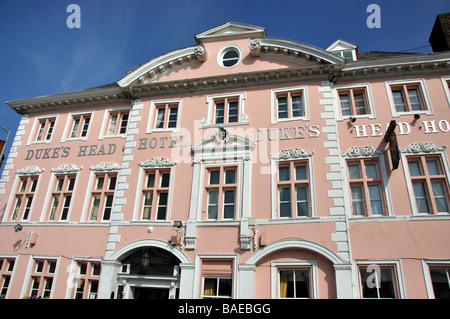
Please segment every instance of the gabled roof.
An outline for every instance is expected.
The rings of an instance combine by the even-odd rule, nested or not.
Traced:
[[[358,49],[358,46],[354,44],[344,40],[338,39],[325,50],[330,52],[337,51],[338,51]]]
[[[265,28],[236,22],[229,21],[229,22],[208,30],[196,35],[195,38],[198,44],[225,39],[249,38],[252,37],[265,37],[266,33]]]

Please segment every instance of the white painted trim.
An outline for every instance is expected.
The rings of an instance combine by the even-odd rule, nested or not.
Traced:
[[[388,98],[391,111],[393,117],[399,117],[403,115],[412,115],[419,114],[434,115],[432,107],[427,91],[424,78],[420,79],[399,80],[391,81],[386,81],[385,83],[386,91]],[[426,110],[418,111],[401,112],[397,112],[396,109],[392,94],[391,86],[396,85],[403,85],[405,84],[417,84],[420,86],[422,95],[425,103]]]
[[[65,127],[61,138],[61,142],[72,141],[84,141],[88,140],[89,134],[92,130],[91,128],[94,122],[93,119],[95,114],[94,110],[88,110],[86,111],[72,112],[68,114],[66,121]],[[86,115],[90,113],[90,121],[89,126],[86,137],[77,137],[73,138],[67,136],[71,133],[72,125],[73,121],[73,117],[77,116]],[[79,124],[82,125],[82,123]]]
[[[279,220],[288,219],[290,220],[315,218],[317,216],[316,209],[316,202],[314,178],[313,161],[313,154],[304,157],[284,159],[277,159],[270,156],[271,180],[271,218],[274,220]],[[279,194],[277,186],[278,172],[278,162],[296,162],[298,161],[308,161],[309,192],[310,198],[309,198],[311,209],[311,215],[307,217],[299,216],[301,217],[281,218],[278,215],[278,196]],[[291,199],[292,201],[295,199]]]
[[[285,122],[296,121],[300,120],[303,121],[309,121],[309,109],[307,87],[306,85],[302,85],[298,86],[273,89],[271,91],[271,124],[276,124]],[[285,119],[278,119],[277,108],[276,95],[280,93],[294,92],[301,91],[302,93],[302,100],[304,112],[305,112],[304,116],[298,117],[289,117]]]
[[[148,117],[146,133],[161,132],[180,132],[180,127],[182,108],[182,103],[183,101],[180,97],[175,99],[171,99],[153,100],[151,102],[149,113],[149,117]],[[156,120],[156,105],[160,104],[178,104],[177,125],[175,128],[169,128],[159,129],[155,128]]]
[[[34,119],[34,120],[32,128],[28,137],[28,140],[26,144],[27,146],[31,145],[40,144],[48,144],[52,143],[57,123],[58,123],[58,118],[61,114],[52,114],[37,116]],[[52,119],[50,118],[55,118],[55,122],[51,137],[49,140],[37,141],[35,140],[37,131],[39,127],[39,124],[40,120],[47,119]]]
[[[131,106],[123,106],[119,107],[107,108],[104,111],[103,119],[98,139],[101,140],[105,138],[110,138],[119,137],[126,138],[129,129],[131,113],[132,110]],[[127,132],[123,134],[113,135],[108,135],[107,136],[106,131],[109,125],[110,115],[111,112],[121,111],[124,110],[129,110],[130,114],[129,115],[127,126]]]
[[[408,195],[410,203],[412,210],[412,215],[415,216],[431,216],[429,217],[435,216],[440,214],[419,214],[416,203],[415,196],[413,188],[409,171],[409,165],[408,167],[407,157],[438,155],[441,157],[445,175],[448,182],[450,175],[450,167],[448,159],[446,153],[445,149],[441,150],[434,150],[430,152],[420,152],[412,154],[405,154],[404,152],[400,152],[401,160],[403,164],[404,177],[405,177]],[[442,216],[448,216],[448,213],[443,213]]]
[[[396,271],[397,278],[397,285],[398,289],[397,294],[398,294],[397,299],[406,299],[406,293],[403,275],[402,265],[400,259],[375,259],[371,260],[356,260],[356,273],[358,280],[357,291],[358,295],[362,300],[361,283],[361,279],[359,271],[359,266],[364,265],[392,266],[394,266]]]
[[[249,124],[248,119],[244,120],[243,118],[247,118],[247,116],[244,112],[246,95],[245,91],[241,92],[235,92],[229,93],[208,95],[206,98],[207,107],[207,111],[206,116],[202,121],[200,128],[221,127]],[[231,98],[234,97],[238,97],[238,122],[234,123],[223,123],[215,124],[213,119],[215,106],[214,100],[225,98]]]
[[[292,269],[301,268],[306,266],[311,268],[312,291],[313,289],[311,299],[318,299],[318,288],[317,265],[317,260],[293,260],[291,261],[271,261],[271,280],[270,284],[271,294],[271,299],[280,299],[279,282],[279,271],[278,267],[282,266],[283,267],[288,267],[285,269]]]
[[[193,290],[193,298],[200,298],[202,295],[202,290],[201,292],[203,282],[201,274],[201,263],[202,259],[232,259],[233,261],[232,282],[233,286],[233,290],[232,299],[239,299],[238,293],[239,281],[238,283],[239,278],[238,273],[238,267],[239,255],[231,253],[230,254],[226,253],[216,253],[212,254],[208,253],[203,253],[201,254],[196,254],[195,259],[194,284],[192,288]]]
[[[440,265],[449,267],[450,263],[450,259],[446,260],[445,260],[444,260],[422,259],[421,261],[427,293],[429,299],[436,299],[434,292],[430,271],[430,264],[433,266],[438,266]]]
[[[333,96],[336,102],[335,104],[337,108],[336,111],[336,117],[337,121],[340,121],[352,118],[376,118],[374,103],[372,97],[371,87],[370,83],[355,83],[357,84],[341,85],[335,86],[332,90]],[[340,104],[338,90],[345,90],[348,89],[364,89],[368,104],[370,114],[356,115],[357,114],[351,115],[347,115],[343,116],[340,108]]]
[[[450,107],[450,90],[449,86],[450,80],[450,76],[444,76],[446,77],[441,77],[441,81],[446,95],[447,101]]]

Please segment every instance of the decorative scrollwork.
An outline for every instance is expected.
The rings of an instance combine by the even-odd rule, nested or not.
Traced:
[[[344,157],[371,157],[382,153],[381,151],[371,146],[356,146],[350,148],[344,152],[340,154]]]
[[[90,169],[95,172],[110,172],[119,171],[120,169],[120,165],[114,162],[102,162],[95,166],[91,166]]]
[[[138,164],[140,167],[147,168],[168,167],[170,167],[175,165],[176,163],[166,158],[151,158],[144,162],[139,162]]]
[[[17,176],[18,175],[24,175],[28,176],[39,175],[42,173],[43,173],[44,169],[42,169],[36,166],[28,166],[16,171]]]
[[[278,154],[269,156],[270,158],[278,160],[286,160],[304,158],[311,157],[314,153],[314,151],[309,152],[303,149],[297,148],[293,149],[289,149],[283,150]]]
[[[51,170],[52,172],[56,174],[65,174],[76,173],[80,171],[81,169],[81,167],[79,167],[73,164],[62,164],[57,167],[58,168],[52,169]]]
[[[445,150],[447,146],[440,147],[433,144],[429,142],[423,142],[419,143],[413,143],[400,150],[402,152],[400,153],[409,154],[426,153],[430,153],[437,152]]]

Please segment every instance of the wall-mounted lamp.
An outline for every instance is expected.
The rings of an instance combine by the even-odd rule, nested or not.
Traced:
[[[185,231],[184,229],[180,231],[181,227],[183,226],[182,221],[174,221],[173,225],[173,229],[180,235],[180,243],[179,241],[180,247],[179,247],[182,251],[183,247]],[[168,242],[173,245],[175,246],[178,244],[178,240],[177,239],[175,243],[171,237]]]
[[[414,114],[414,120],[416,120],[420,119],[420,114]]]
[[[147,251],[147,250],[146,248],[141,258],[141,264],[144,268],[145,267],[149,266],[150,262],[150,256]]]
[[[356,122],[356,118],[354,117],[350,117],[349,119],[352,123]]]
[[[26,248],[28,248],[35,245],[37,240],[37,234],[35,233],[31,230],[27,233],[26,233],[22,231],[23,227],[22,225],[18,224],[17,223],[14,227],[14,229],[15,233],[19,232],[26,235],[27,236],[26,241]]]
[[[18,224],[14,226],[14,230],[17,234],[17,232],[21,232],[21,231],[23,228],[23,226],[19,224]]]
[[[173,226],[173,227],[180,228],[182,227],[182,221],[174,221]]]

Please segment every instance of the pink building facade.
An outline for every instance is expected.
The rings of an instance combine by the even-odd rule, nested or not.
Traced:
[[[447,145],[450,134],[450,51],[420,54],[359,53],[356,45],[338,39],[326,49],[284,39],[266,36],[265,28],[229,22],[194,36],[197,44],[161,55],[132,69],[116,83],[83,91],[7,102],[22,118],[0,182],[0,294],[9,299],[32,296],[54,298],[168,298],[321,298],[440,298],[449,292],[450,259],[449,166]]]

